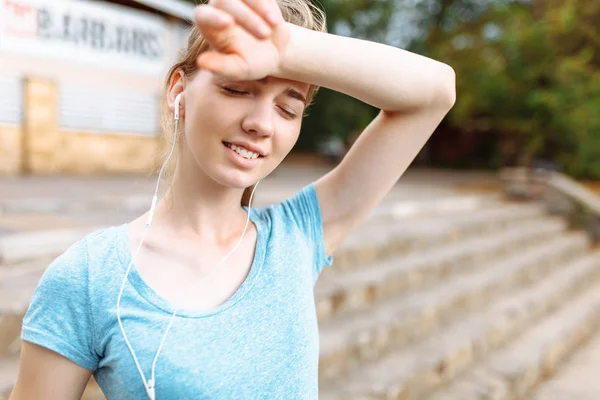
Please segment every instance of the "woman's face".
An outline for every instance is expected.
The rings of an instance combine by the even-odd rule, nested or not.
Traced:
[[[310,85],[304,83],[268,77],[261,81],[233,81],[224,79],[202,69],[186,84],[184,110],[185,137],[187,141],[187,151],[193,158],[198,166],[211,178],[222,185],[237,188],[246,188],[268,175],[277,167],[291,150],[298,138],[305,106],[304,100]]]

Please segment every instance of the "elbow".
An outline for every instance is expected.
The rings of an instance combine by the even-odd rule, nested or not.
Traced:
[[[438,86],[439,88],[438,93],[435,100],[435,104],[440,107],[446,108],[448,112],[453,106],[456,102],[456,74],[453,68],[446,64],[442,64],[442,70],[440,74],[439,73],[440,81]]]
[[[441,63],[437,63],[424,80],[426,86],[425,90],[420,92],[421,95],[411,103],[403,103],[393,108],[387,109],[382,109],[384,115],[391,116],[398,114],[402,114],[418,112],[432,112],[446,114],[452,109],[456,102],[456,74],[453,68],[446,64]]]

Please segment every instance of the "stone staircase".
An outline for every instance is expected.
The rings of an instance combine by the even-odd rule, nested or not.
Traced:
[[[317,287],[321,334],[320,399],[514,399],[532,392],[540,380],[554,372],[563,359],[594,333],[600,314],[600,290],[594,290],[600,283],[600,253],[592,249],[585,233],[568,231],[565,221],[545,214],[541,207],[534,205],[489,204],[477,210],[435,218],[431,220],[400,221],[389,225],[387,239],[405,244],[394,251],[383,251],[380,258],[369,263],[344,263],[347,268],[333,268],[323,276]],[[390,242],[380,248],[393,247]]]
[[[537,204],[504,202],[494,196],[454,199],[455,207],[435,207],[435,201],[423,203],[419,208],[425,212],[404,212],[385,204],[336,251],[334,265],[325,269],[314,290],[320,329],[320,398],[325,400],[342,399],[444,399],[459,400],[482,399],[522,399],[535,395],[539,384],[558,371],[568,357],[597,334],[600,321],[600,252],[594,249],[584,233],[570,230],[564,220],[549,215]],[[15,380],[18,364],[20,322],[37,281],[54,254],[39,254],[36,260],[12,258],[10,264],[0,266],[0,392],[7,396]],[[103,398],[92,379],[83,399],[94,400]]]

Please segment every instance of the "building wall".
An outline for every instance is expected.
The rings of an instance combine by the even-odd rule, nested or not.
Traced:
[[[159,152],[159,139],[155,136],[137,136],[121,132],[108,132],[104,133],[64,130],[59,127],[57,115],[57,86],[52,80],[32,78],[25,81],[25,114],[21,134],[20,143],[9,143],[7,151],[11,152],[10,145],[21,145],[22,155],[20,162],[23,173],[42,174],[42,175],[63,173],[78,174],[109,173],[147,173],[155,166]],[[15,173],[14,167],[9,173]],[[18,139],[19,135],[13,135]]]
[[[153,170],[161,152],[159,119],[165,72],[172,63],[176,50],[182,43],[186,26],[179,20],[163,18],[112,4],[76,1],[58,4],[53,1],[9,0],[36,12],[36,7],[48,6],[46,12],[55,15],[58,22],[66,12],[73,21],[79,18],[96,18],[130,29],[151,30],[160,36],[160,58],[140,60],[140,72],[136,71],[136,55],[129,54],[108,56],[92,46],[78,54],[81,45],[73,47],[69,41],[48,42],[67,53],[56,56],[45,54],[39,38],[33,38],[27,51],[16,50],[18,41],[28,37],[21,32],[13,37],[14,29],[23,30],[24,23],[6,24],[7,9],[0,10],[0,94],[4,94],[9,104],[4,106],[0,98],[0,175],[41,174],[144,174]],[[107,15],[95,13],[99,7],[106,7]],[[3,77],[9,77],[10,86],[1,85]],[[15,85],[15,77],[21,84]],[[4,25],[1,19],[4,11]]]
[[[21,155],[22,147],[21,143],[22,137],[22,126],[10,126],[0,125],[0,175],[18,175],[21,169]]]
[[[151,138],[139,138],[112,134],[92,136],[85,133],[60,132],[66,145],[60,155],[56,157],[59,171],[63,172],[80,174],[85,173],[125,173],[144,174],[153,170],[159,153],[158,140]]]
[[[136,132],[99,130],[95,127],[75,129],[66,129],[59,124],[59,102],[58,93],[60,84],[49,78],[29,76],[23,80],[23,121],[19,124],[0,124],[0,175],[9,176],[25,174],[96,174],[109,173],[142,174],[152,171],[160,152],[159,125],[159,110],[157,105],[155,114],[148,116],[156,119],[156,131],[151,134],[140,134]],[[160,96],[158,91],[140,94],[151,96]],[[84,88],[88,87],[93,98],[94,87],[81,83]],[[119,91],[136,90],[132,88],[118,87]],[[99,110],[90,109],[88,114],[92,115]]]

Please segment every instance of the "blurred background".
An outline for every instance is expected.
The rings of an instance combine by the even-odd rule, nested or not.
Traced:
[[[451,65],[456,70],[458,101],[400,181],[369,221],[346,241],[315,287],[315,298],[321,333],[320,379],[323,399],[600,399],[600,273],[600,258],[596,245],[600,232],[600,121],[600,1],[561,0],[320,0],[331,33],[376,41],[423,54]],[[9,394],[18,369],[21,320],[37,282],[50,261],[77,240],[93,230],[130,221],[149,209],[157,166],[162,164],[165,145],[160,132],[164,77],[186,39],[195,1],[169,0],[0,0],[0,396]],[[294,151],[257,191],[256,207],[280,201],[334,167],[379,110],[347,96],[321,88],[303,123],[302,132]],[[92,378],[84,399],[103,399]]]
[[[600,3],[568,0],[495,1],[489,0],[376,0],[323,0],[320,4],[326,11],[331,32],[382,42],[424,54],[452,65],[458,76],[458,102],[418,157],[414,165],[466,169],[495,169],[509,165],[530,165],[536,161],[550,163],[576,177],[600,178],[600,115],[596,111],[600,104],[598,19]],[[2,39],[0,43],[0,173],[5,175],[79,173],[146,173],[158,157],[159,106],[164,74],[173,61],[178,47],[184,43],[194,1],[4,1],[2,11]],[[295,152],[337,154],[347,148],[378,111],[346,95],[322,89],[306,118]]]

